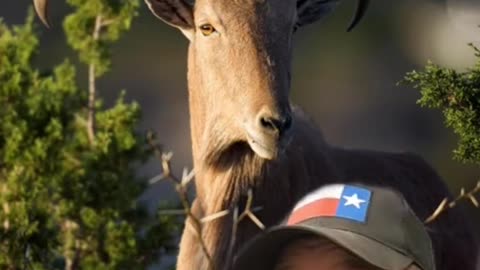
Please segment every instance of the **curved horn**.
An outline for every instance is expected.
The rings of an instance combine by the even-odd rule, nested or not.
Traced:
[[[369,6],[370,2],[370,0],[359,0],[358,3],[355,14],[350,25],[347,30],[349,32],[359,23],[364,16]]]
[[[50,27],[50,23],[48,17],[48,0],[33,0],[35,8],[35,10],[38,16],[45,26]]]

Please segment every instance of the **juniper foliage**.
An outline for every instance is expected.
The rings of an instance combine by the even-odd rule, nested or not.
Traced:
[[[454,151],[454,158],[465,163],[471,163],[480,165],[480,50],[472,44],[470,44],[474,52],[477,61],[475,65],[466,71],[462,72],[436,65],[430,62],[426,66],[424,71],[414,71],[407,74],[406,81],[410,83],[416,88],[420,90],[421,96],[418,102],[421,106],[438,109],[442,110],[445,120],[446,126],[452,128],[459,138],[458,146]]]
[[[32,66],[32,60],[38,52],[39,41],[36,35],[31,11],[24,25],[10,28],[0,21],[0,269],[14,270],[19,269],[62,269],[73,270],[146,269],[162,252],[174,250],[173,236],[178,230],[176,221],[167,217],[149,217],[137,199],[146,188],[145,181],[137,176],[136,169],[150,157],[151,153],[141,133],[136,130],[140,115],[139,104],[125,102],[123,92],[113,107],[105,108],[100,100],[95,101],[95,144],[89,141],[86,127],[89,109],[87,91],[77,85],[77,68],[67,59],[49,72],[41,72]],[[78,53],[82,62],[96,66],[95,77],[99,77],[110,69],[109,47],[129,28],[138,6],[138,0],[119,1],[101,0],[68,0],[75,11],[65,19],[64,27],[68,42]],[[102,31],[95,39],[92,35],[98,15],[105,19]]]

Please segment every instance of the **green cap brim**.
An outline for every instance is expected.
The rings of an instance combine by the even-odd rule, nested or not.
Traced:
[[[269,270],[273,268],[280,255],[280,252],[293,240],[303,236],[314,235],[325,238],[354,254],[369,263],[384,270],[389,270],[404,269],[413,263],[413,260],[405,255],[378,242],[377,241],[350,231],[327,228],[310,228],[307,226],[296,226],[282,227],[274,229],[255,238],[240,254],[235,264],[234,270]]]

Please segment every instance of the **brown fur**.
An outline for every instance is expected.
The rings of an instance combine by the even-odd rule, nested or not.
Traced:
[[[412,154],[397,154],[366,151],[352,151],[330,147],[323,140],[321,134],[300,116],[295,127],[293,140],[278,160],[269,162],[256,157],[246,144],[239,143],[224,151],[222,156],[206,163],[202,160],[195,159],[196,169],[197,197],[194,208],[197,215],[205,216],[243,204],[246,192],[251,187],[254,191],[255,204],[264,208],[258,214],[259,218],[269,227],[281,221],[298,199],[308,192],[326,183],[339,182],[359,182],[389,186],[400,190],[420,218],[424,220],[449,193],[442,181],[424,161]],[[435,245],[438,269],[475,269],[476,248],[469,227],[459,220],[465,219],[459,211],[452,211],[428,228]],[[223,269],[231,235],[231,216],[206,225],[204,236],[216,263],[216,269]],[[207,269],[197,241],[190,231],[185,230],[181,243],[177,269]],[[260,232],[251,221],[245,221],[239,227],[236,250],[255,234]],[[201,152],[193,155],[203,156]]]

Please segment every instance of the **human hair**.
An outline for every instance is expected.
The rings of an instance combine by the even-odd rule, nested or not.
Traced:
[[[290,241],[279,254],[278,259],[273,269],[274,270],[281,270],[285,269],[285,263],[290,256],[295,256],[305,251],[312,252],[320,249],[326,252],[337,252],[342,255],[342,263],[349,268],[361,270],[384,270],[371,264],[344,248],[325,238],[312,235],[306,235],[306,236]],[[411,265],[403,270],[423,270],[414,264]]]

